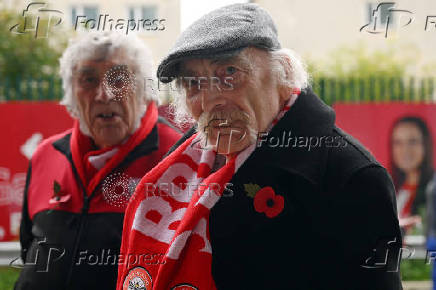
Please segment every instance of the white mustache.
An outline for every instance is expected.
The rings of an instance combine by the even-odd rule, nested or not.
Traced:
[[[219,111],[207,112],[203,112],[200,116],[198,122],[198,131],[204,132],[206,130],[214,123],[214,125],[219,126],[226,126],[230,127],[237,121],[241,121],[247,128],[250,123],[250,118],[248,114],[240,110],[236,110],[228,111],[221,110]]]
[[[244,137],[247,133],[251,144],[255,142],[257,137],[257,130],[255,130],[250,121],[251,120],[250,116],[246,113],[240,110],[236,110],[228,111],[220,110],[222,111],[216,111],[209,113],[204,112],[200,116],[197,122],[197,129],[199,141],[201,146],[205,148],[213,149],[214,145],[213,144],[209,144],[207,140],[210,135],[208,132],[211,128],[219,126],[226,127],[232,127],[241,129],[240,133],[241,133]],[[237,121],[239,121],[243,124],[238,124],[237,127],[232,125]]]

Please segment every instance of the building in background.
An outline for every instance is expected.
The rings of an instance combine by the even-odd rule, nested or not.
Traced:
[[[384,1],[364,0],[344,0],[322,1],[288,0],[254,0],[250,2],[259,4],[270,12],[278,27],[279,38],[283,46],[293,49],[302,55],[311,59],[326,59],[331,51],[343,45],[350,46],[364,44],[370,49],[375,50],[383,49],[390,45],[399,49],[406,47],[414,47],[412,57],[417,66],[408,73],[415,75],[421,73],[423,67],[432,64],[436,64],[436,56],[433,51],[436,46],[436,1],[431,0],[413,1],[402,0],[386,2],[377,9],[377,6]],[[389,27],[386,35],[386,26]],[[371,13],[376,9],[375,15]],[[411,55],[403,55],[408,58]]]
[[[67,0],[57,0],[50,5],[55,9],[64,10],[65,25],[75,29],[76,22],[84,21],[90,19],[100,19],[102,23],[106,14],[106,28],[104,29],[109,30],[109,19],[113,19],[113,28],[119,18],[125,20],[123,30],[129,33],[136,33],[143,39],[153,52],[154,60],[156,64],[168,51],[176,38],[180,32],[180,0],[137,0],[133,1],[97,0],[83,0],[79,1]],[[148,20],[157,19],[161,21],[156,30],[150,25],[145,25],[143,20]],[[131,19],[136,20],[130,23],[130,30],[126,31],[127,21]],[[80,18],[76,21],[78,16],[86,16]],[[136,29],[131,26],[135,25]],[[138,26],[142,26],[139,30]]]
[[[28,18],[28,24],[35,26],[37,17],[51,18],[47,29],[48,33],[61,31],[73,36],[78,33],[86,33],[86,31],[105,30],[115,30],[127,34],[137,34],[148,46],[152,50],[155,67],[169,50],[180,33],[181,17],[180,12],[181,0],[138,0],[123,1],[107,0],[82,0],[76,1],[70,0],[28,1],[6,0],[0,4],[0,9],[15,10],[20,17],[24,10],[30,7],[25,13]],[[161,91],[161,97],[168,99],[169,91]],[[47,37],[50,44],[56,42],[54,38]],[[62,21],[59,25],[55,24],[60,17]],[[53,11],[44,11],[40,9],[49,9]],[[145,78],[156,76],[143,76]]]

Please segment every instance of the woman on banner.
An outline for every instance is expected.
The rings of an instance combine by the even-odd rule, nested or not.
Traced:
[[[397,120],[394,124],[391,136],[391,165],[392,175],[397,192],[397,205],[399,217],[399,222],[402,229],[403,235],[410,234],[419,234],[426,235],[428,254],[431,261],[436,250],[436,176],[433,166],[433,156],[432,137],[429,129],[427,125],[421,118],[413,116],[406,116]],[[433,289],[436,289],[436,269],[433,265]]]
[[[426,203],[427,199],[432,198],[430,191],[431,181],[434,180],[432,141],[430,131],[424,121],[420,118],[412,116],[407,116],[399,119],[394,123],[391,136],[391,170],[394,183],[397,190],[397,206],[399,217],[399,221],[404,234],[424,234],[424,229],[423,224],[427,223],[426,230],[428,235],[432,232],[436,233],[436,230],[432,230],[433,218],[430,219],[426,218],[426,214],[431,218],[434,214],[434,207]]]

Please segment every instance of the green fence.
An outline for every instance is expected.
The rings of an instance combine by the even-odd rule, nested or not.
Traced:
[[[58,100],[63,96],[61,81],[58,77],[42,77],[40,78],[29,78],[7,79],[0,80],[0,100],[8,101],[19,100],[32,100],[36,101],[45,100]]]
[[[436,101],[436,96],[434,78],[378,78],[371,77],[367,78],[350,78],[346,79],[326,78],[319,78],[312,81],[313,90],[328,104],[332,104],[336,102],[383,102],[392,101],[415,102],[431,102]],[[46,77],[42,78],[23,78],[13,80],[7,79],[0,80],[0,100],[6,101],[17,100],[59,100],[62,95],[61,79],[55,77]]]
[[[312,84],[314,91],[328,104],[332,104],[336,102],[388,102],[392,101],[413,102],[431,102],[436,101],[435,82],[434,78],[382,78],[368,77],[370,78],[351,78],[345,79],[325,78],[315,79]]]

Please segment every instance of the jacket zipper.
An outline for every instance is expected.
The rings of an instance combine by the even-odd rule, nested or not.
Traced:
[[[98,187],[96,187],[90,196],[87,196],[86,188],[84,186],[79,176],[76,168],[72,160],[68,158],[71,164],[75,177],[78,181],[80,187],[81,187],[83,194],[83,206],[81,212],[79,223],[79,228],[75,239],[72,258],[72,263],[69,269],[67,278],[66,280],[65,289],[68,289],[72,275],[79,246],[84,225],[86,221],[86,217],[88,214],[90,200],[91,200]]]
[[[97,191],[99,185],[96,186],[92,193],[88,196],[85,188],[79,175],[72,159],[71,153],[69,154],[65,154],[72,167],[73,173],[75,177],[78,182],[79,186],[82,190],[83,196],[83,206],[81,210],[79,225],[79,229],[78,229],[76,238],[74,243],[74,247],[72,259],[72,263],[69,269],[65,285],[65,289],[68,289],[72,275],[78,250],[84,225],[86,220],[86,216],[88,215],[89,205],[91,200]],[[127,165],[122,162],[111,171],[114,171]],[[154,149],[150,148],[148,150],[144,151],[143,155],[148,155]]]

